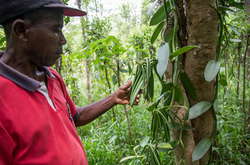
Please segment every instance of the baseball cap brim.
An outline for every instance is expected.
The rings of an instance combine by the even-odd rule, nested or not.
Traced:
[[[76,16],[84,16],[88,14],[86,12],[75,8],[69,7],[63,4],[59,4],[59,3],[57,4],[51,4],[45,5],[42,7],[51,8],[62,8],[63,10],[64,15],[67,16],[71,16],[69,17]]]

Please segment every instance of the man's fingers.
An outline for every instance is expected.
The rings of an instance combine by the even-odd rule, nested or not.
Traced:
[[[127,83],[120,87],[121,90],[125,90],[129,88],[132,84],[132,81],[130,79]]]
[[[139,99],[135,99],[134,104],[134,105],[138,105],[139,103]]]
[[[135,99],[134,101],[134,105],[138,105],[140,101],[140,94],[138,94]]]

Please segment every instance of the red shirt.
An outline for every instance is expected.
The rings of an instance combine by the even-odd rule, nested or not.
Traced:
[[[43,68],[47,76],[47,87],[49,96],[54,105],[55,109],[52,108],[45,96],[38,92],[41,83],[20,73],[0,61],[0,165],[87,165],[87,159],[82,144],[75,127],[73,119],[77,117],[76,107],[70,98],[62,79],[56,71],[45,67]]]

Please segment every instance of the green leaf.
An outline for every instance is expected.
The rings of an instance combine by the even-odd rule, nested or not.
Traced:
[[[239,43],[242,42],[240,39],[230,39],[231,42]]]
[[[190,96],[194,99],[195,99],[197,98],[196,91],[192,83],[189,78],[185,72],[181,72],[180,75],[180,79],[183,85],[185,90],[189,96]]]
[[[120,161],[120,163],[122,163],[128,160],[139,158],[143,157],[141,156],[129,156],[122,158]]]
[[[210,60],[206,66],[204,73],[205,80],[209,82],[213,80],[217,75],[219,71],[220,67],[220,62],[215,60]]]
[[[156,28],[151,38],[151,44],[153,44],[157,38],[162,29],[164,25],[164,22],[161,22]]]
[[[149,146],[152,156],[153,159],[152,159],[154,163],[154,164],[159,165],[161,165],[161,163],[159,155],[157,151],[158,150],[156,150],[151,146]]]
[[[192,106],[189,110],[189,120],[196,118],[204,113],[210,109],[212,105],[210,102],[204,101],[202,101]]]
[[[201,159],[207,152],[210,148],[212,144],[211,139],[207,138],[205,138],[201,140],[195,148],[192,154],[192,161],[195,161]]]
[[[174,148],[170,145],[172,144],[167,143],[161,143],[157,145],[157,148],[161,151],[170,151],[168,150],[172,149]]]
[[[159,48],[157,56],[158,61],[157,66],[157,73],[158,73],[161,78],[167,69],[168,62],[169,58],[170,50],[169,52],[169,47],[168,43],[167,43],[163,45]]]
[[[133,85],[132,83],[130,94],[130,105],[132,106],[134,102],[136,97],[140,90],[143,85],[143,69],[142,71],[143,67],[140,65],[137,66],[136,74],[134,78]]]
[[[150,26],[159,24],[161,22],[165,19],[166,19],[166,13],[164,7],[164,5],[162,5],[162,6],[158,8],[158,9],[152,17],[150,21]],[[167,6],[168,11],[166,12],[169,13],[171,11],[170,6],[169,0],[166,4]]]
[[[170,60],[172,60],[176,57],[189,51],[195,48],[199,48],[200,47],[194,45],[192,46],[187,46],[180,48],[177,50],[172,54],[171,53]]]
[[[231,1],[233,2],[229,2],[230,7],[236,7],[234,8],[242,9],[243,11],[244,7],[244,3],[240,2]]]
[[[168,30],[165,29],[164,32],[163,36],[164,34],[164,41],[170,43],[171,43],[171,41],[173,37],[175,30],[173,27],[172,29]]]
[[[151,137],[146,136],[140,143],[141,148],[142,147],[146,147],[144,146],[148,145],[150,138]]]
[[[66,26],[70,21],[70,17],[66,16],[65,18],[64,16],[64,22]]]
[[[220,74],[220,76],[219,81],[220,85],[225,86],[227,86],[227,80],[225,75],[224,74]]]
[[[129,71],[125,69],[120,69],[120,72],[124,73],[128,73]]]
[[[164,6],[163,5],[159,8],[158,9],[152,17],[150,21],[150,26],[155,25],[156,25],[164,20],[166,16],[165,13]]]

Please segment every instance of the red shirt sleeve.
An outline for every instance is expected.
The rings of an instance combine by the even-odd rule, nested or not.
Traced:
[[[69,106],[70,112],[75,123],[78,119],[79,117],[79,114],[76,109],[76,106],[70,97],[66,88],[66,86],[62,78],[58,72],[50,68],[49,69],[57,79],[60,82],[62,91],[63,91],[65,99],[66,99]]]

